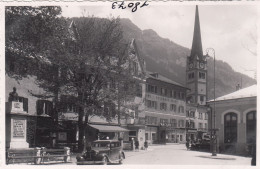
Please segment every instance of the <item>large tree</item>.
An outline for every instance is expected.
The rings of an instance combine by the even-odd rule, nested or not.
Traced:
[[[6,7],[6,59],[10,66],[6,70],[7,75],[18,79],[30,75],[35,75],[37,79],[36,83],[47,92],[45,94],[39,95],[32,93],[34,96],[42,98],[53,98],[55,115],[60,111],[61,106],[58,104],[61,95],[67,95],[75,97],[74,101],[78,108],[79,118],[79,149],[82,150],[83,146],[82,141],[85,134],[85,127],[84,120],[88,123],[88,117],[92,115],[98,115],[110,120],[117,114],[120,119],[120,109],[122,102],[126,102],[129,98],[133,96],[133,89],[129,87],[136,82],[129,70],[129,43],[123,39],[122,32],[118,18],[101,19],[92,17],[87,17],[67,19],[58,16],[61,12],[60,7]],[[106,103],[113,103],[118,105],[117,111],[105,113],[103,110]]]

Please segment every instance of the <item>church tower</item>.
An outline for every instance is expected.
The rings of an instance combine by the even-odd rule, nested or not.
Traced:
[[[207,65],[206,56],[203,55],[202,43],[201,39],[200,24],[199,17],[198,6],[196,6],[195,19],[194,31],[191,52],[190,56],[187,57],[186,74],[186,84],[189,89],[190,89],[187,93],[187,102],[192,103],[200,105],[206,105],[207,93]]]

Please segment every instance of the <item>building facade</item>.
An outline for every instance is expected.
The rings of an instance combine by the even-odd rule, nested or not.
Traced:
[[[214,100],[210,100],[209,103],[210,107],[212,107],[213,112],[215,106],[215,118],[212,116],[213,119],[211,124],[211,116],[209,116],[209,124],[218,129],[217,134],[217,150],[221,153],[229,153],[243,155],[251,155],[252,148],[256,143],[256,133],[257,133],[256,129],[257,110],[256,106],[257,94],[257,84],[249,87],[239,90],[224,96],[219,97]]]
[[[184,143],[186,139],[185,122],[186,124],[186,90],[187,90],[184,86],[179,84],[156,73],[147,73],[146,85],[145,104],[145,121],[146,125],[145,132],[145,138],[149,144],[158,143],[174,142],[179,143]]]

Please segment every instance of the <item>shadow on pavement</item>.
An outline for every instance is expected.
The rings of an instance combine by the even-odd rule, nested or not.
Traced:
[[[226,157],[228,158],[223,157],[219,157],[205,156],[197,156],[195,157],[206,158],[212,159],[223,160],[237,160],[234,158],[230,158]]]

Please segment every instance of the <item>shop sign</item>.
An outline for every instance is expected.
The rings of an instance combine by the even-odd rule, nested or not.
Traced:
[[[14,119],[13,122],[13,137],[24,138],[25,136],[25,120],[18,120]]]

